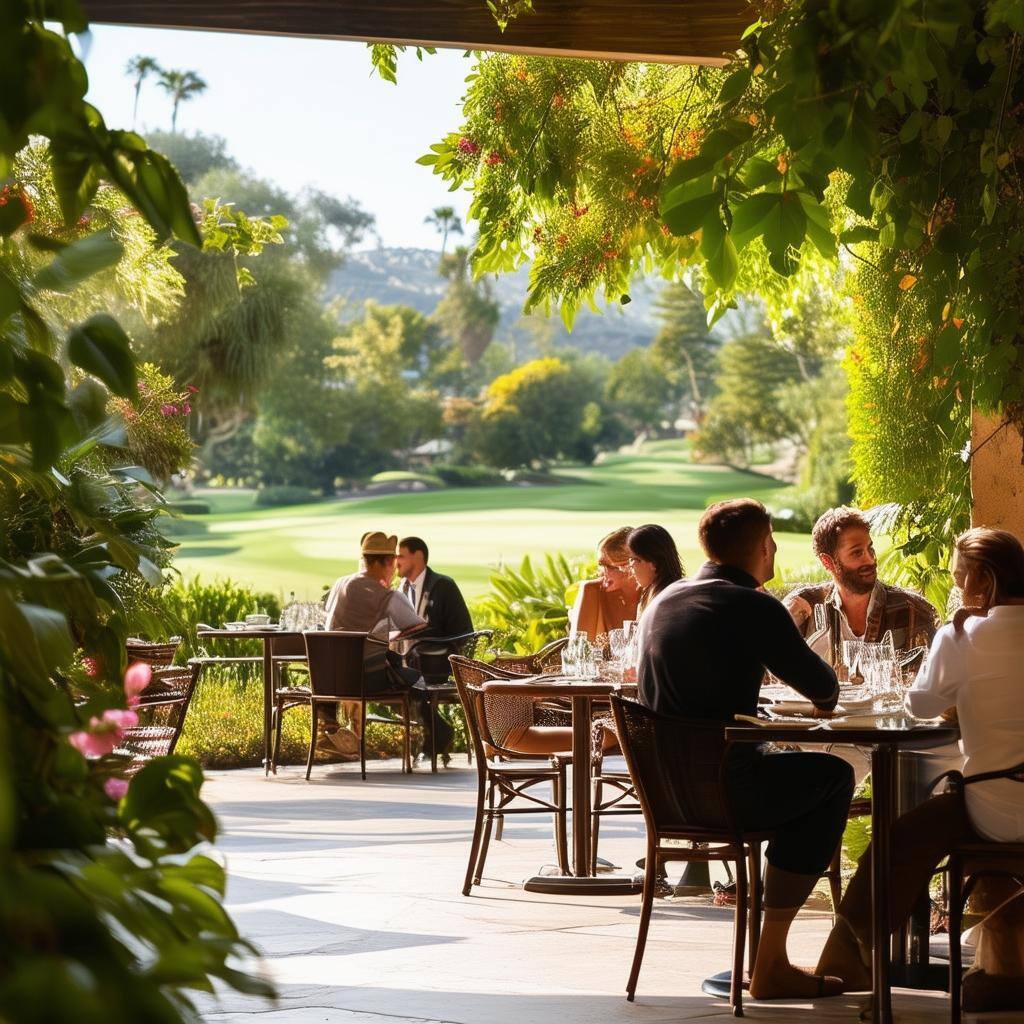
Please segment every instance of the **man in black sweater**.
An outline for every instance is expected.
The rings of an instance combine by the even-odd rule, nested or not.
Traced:
[[[760,588],[774,575],[775,542],[765,506],[751,499],[739,499],[711,505],[700,520],[699,537],[709,561],[691,578],[672,584],[658,595],[641,618],[639,680],[640,702],[664,715],[731,724],[736,714],[754,715],[765,668],[807,697],[824,713],[837,703],[838,687],[834,671],[808,648],[783,605]],[[734,819],[744,831],[774,830],[767,852],[763,930],[749,990],[753,998],[810,997],[840,993],[841,981],[808,974],[790,964],[786,948],[790,925],[832,857],[842,835],[853,790],[853,769],[836,756],[813,752],[763,753],[758,746],[743,744],[733,749],[725,766],[726,788]]]

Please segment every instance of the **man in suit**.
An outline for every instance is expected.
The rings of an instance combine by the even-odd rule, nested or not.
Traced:
[[[400,589],[410,600],[418,615],[427,622],[427,628],[420,637],[451,637],[473,632],[472,620],[464,599],[453,578],[435,572],[428,567],[429,552],[426,543],[418,537],[406,537],[398,543],[397,571],[401,580]]]
[[[399,588],[412,604],[420,618],[426,620],[427,626],[406,651],[406,663],[421,672],[428,684],[447,682],[449,675],[448,654],[459,652],[459,647],[431,644],[431,638],[445,638],[463,635],[473,631],[472,619],[460,590],[452,578],[435,572],[427,566],[429,555],[426,543],[419,537],[408,537],[400,540],[396,567],[401,582]],[[454,734],[448,722],[436,713],[434,723],[438,751],[448,765],[448,753]]]

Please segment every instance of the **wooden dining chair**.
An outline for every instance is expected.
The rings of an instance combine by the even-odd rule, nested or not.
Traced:
[[[480,885],[493,827],[497,821],[496,841],[500,841],[505,815],[548,813],[553,815],[556,855],[561,872],[568,875],[567,806],[566,766],[571,759],[560,755],[547,757],[522,752],[503,745],[503,739],[514,725],[529,725],[533,723],[532,697],[526,692],[486,697],[486,683],[519,678],[513,673],[506,673],[470,659],[453,656],[451,661],[455,682],[465,713],[478,773],[478,782],[475,821],[463,891],[468,897],[473,885]],[[531,791],[536,785],[551,784],[552,796],[548,801]]]
[[[612,694],[611,703],[620,744],[644,817],[647,830],[647,845],[640,921],[634,958],[627,985],[627,1000],[634,1000],[651,918],[659,864],[671,860],[732,863],[737,887],[734,922],[734,944],[730,1002],[734,1016],[743,1017],[742,992],[745,947],[748,941],[750,964],[756,959],[761,916],[762,896],[760,845],[771,839],[772,832],[743,832],[731,821],[728,793],[721,777],[727,749],[722,723],[672,718],[658,714],[632,700]],[[664,845],[669,840],[685,840],[695,845],[691,848]]]
[[[951,1016],[951,1024],[960,1024],[963,1012],[961,995],[963,975],[961,937],[964,906],[978,881],[985,877],[1008,877],[1024,887],[1024,842],[1000,842],[979,837],[959,843],[950,851],[945,869],[948,879],[949,909],[948,920]],[[964,793],[967,786],[981,782],[1003,779],[1024,785],[1024,762],[1011,768],[980,773],[964,777],[959,771],[949,771],[938,777],[933,784],[933,788],[946,779],[951,790]]]

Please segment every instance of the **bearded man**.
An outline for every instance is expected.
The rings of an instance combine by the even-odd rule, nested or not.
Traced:
[[[836,669],[842,665],[842,640],[856,640],[877,643],[891,630],[896,651],[929,646],[938,626],[938,618],[932,605],[922,596],[912,591],[881,582],[878,578],[876,557],[868,523],[859,511],[845,506],[823,512],[813,527],[812,542],[815,555],[832,578],[831,582],[803,585],[790,592],[783,601],[800,631],[814,651]]]

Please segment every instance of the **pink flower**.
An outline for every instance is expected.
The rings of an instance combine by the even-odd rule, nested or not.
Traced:
[[[79,731],[69,735],[69,743],[86,757],[100,757],[111,752],[115,748],[120,737],[115,731],[100,733],[95,733],[84,731]]]
[[[485,162],[489,166],[494,166],[503,162],[503,159],[500,154],[495,151],[491,151],[488,155]]]
[[[134,662],[127,670],[124,677],[124,690],[129,708],[134,707],[138,701],[138,695],[144,691],[151,681],[152,671],[149,665],[141,662]]]
[[[99,673],[99,664],[97,660],[90,656],[82,656],[82,665],[86,675],[93,678],[97,677]]]
[[[199,388],[192,384],[187,384],[185,387],[186,392],[190,394],[194,394],[198,392]]]
[[[131,709],[109,709],[103,713],[102,719],[98,722],[94,717],[93,722],[100,726],[113,726],[113,731],[117,732],[119,738],[124,729],[137,726],[139,721],[137,713]]]
[[[465,137],[460,137],[458,144],[458,151],[466,155],[474,155],[479,152],[479,146],[471,140]]]
[[[137,389],[140,394],[146,394],[148,391],[148,387],[145,381],[137,381]]]
[[[163,403],[160,407],[161,414],[165,417],[176,415],[178,412],[177,406],[169,403]]]
[[[181,414],[188,416],[191,412],[191,407],[190,403],[186,401],[182,404],[181,409]]]
[[[113,800],[118,801],[124,797],[128,791],[129,785],[128,781],[120,778],[108,778],[104,784],[104,791],[109,798]]]

